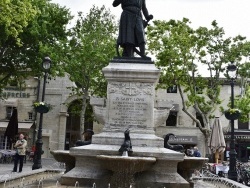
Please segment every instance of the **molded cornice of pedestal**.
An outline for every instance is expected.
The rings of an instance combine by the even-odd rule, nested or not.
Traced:
[[[104,74],[106,79],[109,81],[124,81],[128,82],[130,81],[137,82],[141,82],[154,83],[158,81],[160,73],[160,70],[156,68],[152,61],[148,59],[134,58],[124,58],[118,59],[118,58],[112,60],[109,65],[102,70]]]
[[[114,145],[107,145],[91,144],[89,145],[74,147],[70,148],[70,155],[77,157],[75,158],[87,157],[91,157],[91,156],[95,157],[98,155],[103,155],[120,156],[119,150],[120,146]],[[131,156],[150,157],[154,157],[158,160],[164,160],[180,162],[183,161],[184,155],[185,154],[181,153],[171,150],[165,148],[155,147],[143,147],[133,146],[133,155]]]
[[[153,134],[146,134],[130,133],[131,141],[133,146],[146,147],[158,147],[163,148],[164,144],[164,142],[163,138],[161,138]],[[92,136],[92,144],[109,145],[116,145],[121,146],[124,141],[124,133],[122,132],[118,132],[112,131],[114,132],[103,132]]]
[[[110,62],[115,63],[131,63],[146,64],[154,64],[154,62],[150,59],[152,58],[148,58],[132,57],[114,57],[114,59]]]

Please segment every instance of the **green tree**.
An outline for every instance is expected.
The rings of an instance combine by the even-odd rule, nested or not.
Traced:
[[[220,93],[221,85],[223,82],[222,76],[229,62],[240,62],[242,58],[242,49],[245,42],[245,37],[237,36],[233,38],[226,38],[223,28],[219,27],[215,20],[211,25],[211,29],[204,27],[200,27],[196,29],[191,28],[189,19],[184,18],[182,21],[175,20],[165,21],[155,21],[153,26],[148,27],[148,43],[151,53],[156,55],[156,65],[162,70],[160,80],[158,87],[167,89],[169,86],[176,85],[182,100],[182,109],[191,119],[195,121],[198,127],[203,134],[207,143],[210,133],[210,118],[214,117],[214,111],[221,104]],[[189,107],[193,107],[196,112],[201,115],[204,125],[190,112]],[[206,77],[204,77],[204,73],[206,73]]]
[[[249,83],[250,73],[250,63],[249,59],[250,55],[250,42],[245,42],[242,46],[241,52],[243,56],[242,55],[242,59],[240,63],[238,63],[238,69],[239,83],[241,88],[241,92],[240,95],[236,96],[235,99],[235,108],[237,108],[241,110],[241,114],[240,119],[242,122],[248,122],[250,119],[249,114],[250,116],[250,87]],[[231,103],[229,103],[228,105],[230,108]]]
[[[106,89],[107,85],[102,73],[101,69],[108,65],[110,59],[114,58],[115,52],[115,34],[117,30],[117,26],[114,20],[114,16],[110,14],[110,11],[103,6],[100,8],[93,6],[85,17],[81,11],[78,15],[78,19],[75,26],[71,29],[70,34],[70,40],[65,44],[66,56],[64,59],[65,65],[65,69],[68,74],[71,81],[75,82],[77,87],[71,88],[73,94],[79,95],[82,99],[82,108],[81,112],[80,129],[80,135],[84,130],[84,121],[85,113],[89,97],[93,95],[102,96],[106,95]]]
[[[241,114],[240,118],[241,122],[249,122],[250,116],[249,118],[250,110],[250,87],[249,85],[243,90],[245,90],[243,94],[243,95],[236,96],[235,99],[235,108],[236,108],[240,109],[241,113]],[[228,106],[230,107],[230,102]]]
[[[37,13],[37,9],[32,4],[32,0],[24,0],[20,1],[16,0],[9,1],[11,0],[1,0],[0,3],[0,13],[1,11],[0,18],[0,47],[8,37],[12,37],[18,44],[20,41],[19,34],[23,32],[23,28],[27,26],[29,21],[30,21],[34,18]]]
[[[24,1],[7,1],[14,7],[20,5],[21,9],[16,12],[14,11],[8,15],[10,20],[14,20],[22,17],[22,11],[20,11],[26,7],[22,7],[23,2],[29,2],[31,7],[37,12],[28,18],[31,18],[25,20],[27,21],[15,30],[13,28],[1,30],[0,41],[0,89],[4,88],[12,78],[18,80],[22,80],[19,78],[24,78],[29,75],[40,75],[42,71],[41,64],[43,56],[50,56],[53,61],[53,65],[51,71],[52,75],[60,74],[62,71],[59,60],[61,45],[62,41],[67,40],[67,34],[66,26],[72,17],[67,9],[56,4],[51,3],[47,0],[31,1],[26,0]],[[8,28],[8,24],[3,22],[2,28]],[[28,4],[27,8],[29,8]]]

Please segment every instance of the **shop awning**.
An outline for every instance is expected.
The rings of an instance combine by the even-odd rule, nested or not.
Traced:
[[[6,106],[17,107],[18,105],[18,99],[8,99],[4,101],[4,105]]]
[[[30,129],[34,122],[18,122],[18,128],[21,129]],[[5,131],[6,127],[7,129],[8,123],[8,122],[0,122],[0,131]]]

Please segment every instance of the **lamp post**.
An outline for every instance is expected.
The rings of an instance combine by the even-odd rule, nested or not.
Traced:
[[[42,168],[41,161],[41,156],[43,152],[42,149],[43,142],[42,141],[42,129],[43,117],[43,113],[40,113],[40,115],[38,131],[36,144],[36,148],[34,158],[34,163],[32,167],[32,170],[38,169]],[[50,68],[51,63],[51,59],[49,57],[45,57],[43,60],[43,64],[42,64],[44,71],[44,80],[43,87],[42,98],[42,102],[44,102],[45,96],[46,81],[48,72]]]
[[[235,145],[234,128],[234,120],[232,119],[230,120],[231,126],[231,133],[230,150],[229,155],[230,161],[228,174],[228,178],[232,180],[237,181],[236,161],[236,156],[237,154],[235,149]],[[232,63],[228,65],[227,70],[228,77],[230,78],[231,92],[231,109],[235,108],[234,107],[234,83],[236,79],[237,75],[237,68],[235,64],[233,63]]]

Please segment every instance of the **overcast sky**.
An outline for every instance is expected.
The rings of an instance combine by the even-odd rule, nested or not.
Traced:
[[[250,17],[249,13],[250,5],[250,0],[146,0],[147,6],[149,13],[154,15],[154,19],[166,20],[173,19],[181,19],[185,17],[190,19],[194,27],[203,26],[210,27],[212,20],[217,20],[220,26],[224,28],[227,36],[235,36],[239,34],[243,36],[247,36],[248,39],[250,39]],[[120,6],[116,8],[112,7],[113,0],[52,0],[52,2],[57,3],[70,9],[73,15],[80,11],[87,13],[94,4],[98,6],[104,5],[112,11],[110,12],[117,16],[118,20],[122,10]]]

